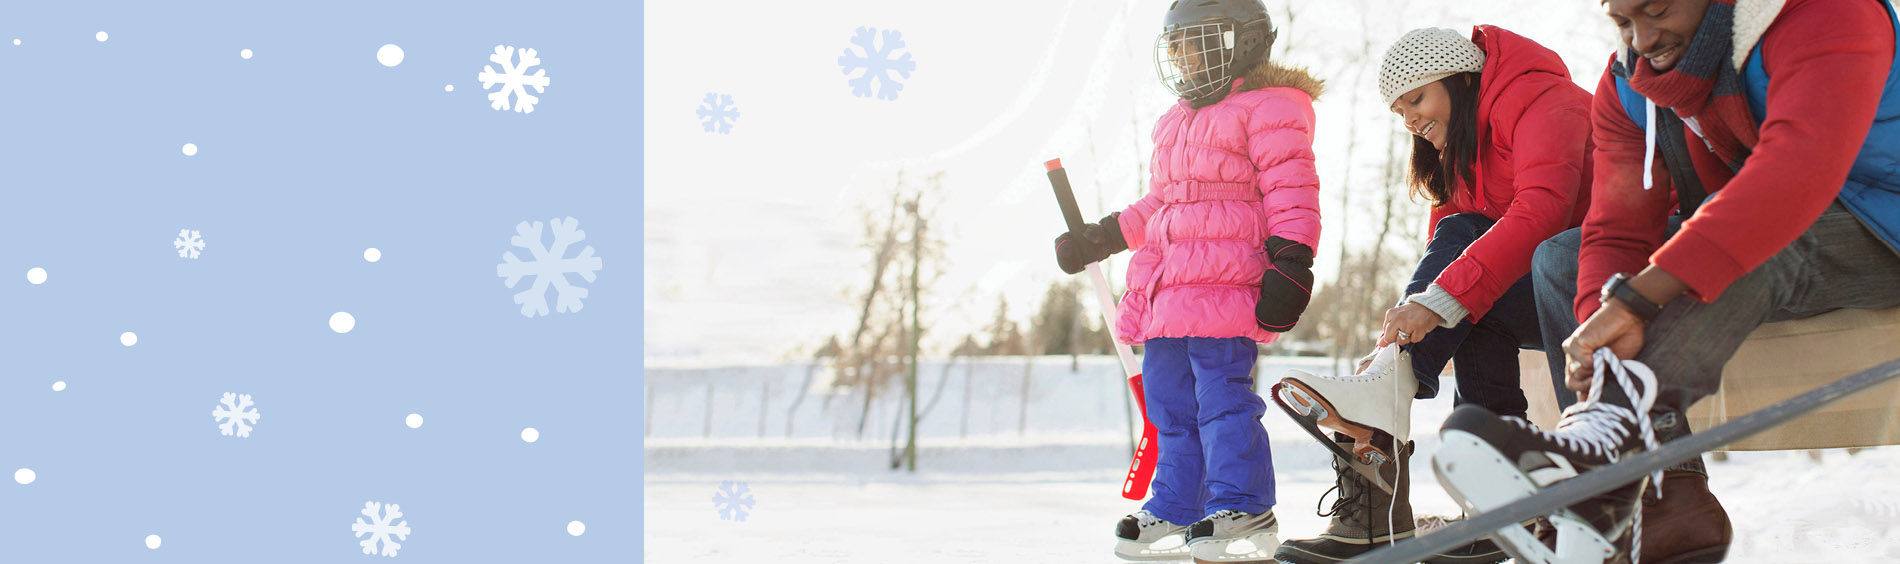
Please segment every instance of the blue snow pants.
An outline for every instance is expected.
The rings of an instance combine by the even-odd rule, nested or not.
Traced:
[[[1153,338],[1144,342],[1143,377],[1147,415],[1158,430],[1158,458],[1149,499],[1143,508],[1160,518],[1179,525],[1191,524],[1214,512],[1227,508],[1253,514],[1264,513],[1275,504],[1275,483],[1269,442],[1260,420],[1266,408],[1263,399],[1253,390],[1251,373],[1259,351],[1251,338]]]

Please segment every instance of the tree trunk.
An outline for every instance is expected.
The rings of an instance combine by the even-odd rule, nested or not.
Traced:
[[[911,320],[909,351],[910,361],[908,380],[909,437],[906,448],[907,453],[906,462],[908,471],[914,473],[916,464],[916,449],[917,393],[921,335],[920,318],[920,270],[923,257],[921,247],[924,228],[922,218],[920,193],[909,208],[913,225],[911,284],[910,292]]]

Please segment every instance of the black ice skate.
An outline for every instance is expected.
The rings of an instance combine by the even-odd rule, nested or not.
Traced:
[[[1443,445],[1434,457],[1434,469],[1441,484],[1472,516],[1494,510],[1553,484],[1657,446],[1647,412],[1655,402],[1657,382],[1649,367],[1635,361],[1619,361],[1605,348],[1595,353],[1595,378],[1588,398],[1568,409],[1554,431],[1544,431],[1519,418],[1501,417],[1474,405],[1460,406],[1447,420],[1441,432]],[[1553,514],[1549,520],[1556,533],[1553,543],[1541,542],[1521,527],[1506,527],[1493,536],[1500,546],[1519,562],[1530,564],[1560,564],[1626,562],[1640,523],[1632,523],[1647,480],[1639,480]]]

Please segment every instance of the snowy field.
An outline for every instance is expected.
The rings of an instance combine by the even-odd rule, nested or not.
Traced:
[[[645,561],[651,563],[792,562],[792,563],[1037,562],[1120,562],[1111,554],[1113,523],[1139,504],[1119,498],[1120,481],[1128,459],[1119,399],[1091,394],[1121,393],[1107,359],[1084,359],[1081,372],[1070,373],[1067,359],[1043,359],[1035,365],[1030,404],[1018,406],[1020,381],[991,383],[1010,394],[983,396],[973,392],[970,419],[985,421],[984,432],[959,434],[960,368],[949,371],[948,390],[931,417],[920,426],[919,472],[888,470],[889,428],[868,429],[866,439],[809,435],[801,430],[789,439],[771,420],[785,418],[788,400],[776,407],[763,392],[750,402],[718,394],[689,397],[699,386],[750,390],[741,373],[804,375],[802,367],[721,372],[722,377],[705,370],[649,371],[651,405],[729,405],[728,410],[752,415],[708,426],[685,409],[660,412],[669,422],[646,440]],[[1900,447],[1823,452],[1818,463],[1805,452],[1733,453],[1726,462],[1711,462],[1712,486],[1735,522],[1737,538],[1729,562],[1900,562]],[[1314,513],[1320,495],[1334,484],[1326,452],[1271,406],[1262,422],[1270,432],[1278,482],[1277,507],[1283,539],[1317,534],[1326,520]],[[1419,404],[1413,409],[1420,454],[1412,459],[1415,509],[1421,514],[1451,514],[1454,506],[1425,468],[1437,438],[1427,432],[1451,410],[1449,395]],[[811,435],[843,428],[854,436],[858,404],[835,398],[830,416],[810,416]],[[1324,368],[1310,359],[1263,359],[1262,375],[1276,375],[1289,366]],[[765,438],[755,434],[762,419],[767,422]]]

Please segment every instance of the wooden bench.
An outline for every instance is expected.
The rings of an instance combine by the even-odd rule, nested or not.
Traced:
[[[1900,308],[1881,310],[1841,310],[1805,319],[1765,324],[1755,331],[1725,367],[1721,390],[1693,406],[1688,415],[1692,430],[1705,429],[1882,363],[1900,357]],[[1900,382],[1876,387],[1780,427],[1727,446],[1724,451],[1790,450],[1900,445]],[[1521,383],[1530,404],[1529,419],[1542,428],[1553,428],[1559,414],[1544,352],[1525,350],[1520,355]]]

